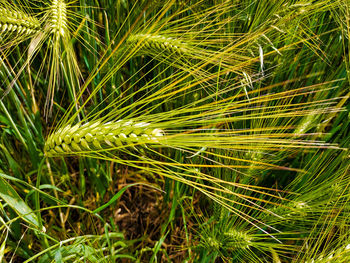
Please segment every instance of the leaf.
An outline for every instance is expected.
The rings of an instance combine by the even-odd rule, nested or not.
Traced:
[[[5,253],[5,248],[8,235],[8,231],[6,234],[6,236],[4,240],[1,245],[0,250],[0,262],[3,262],[3,258]]]
[[[169,231],[164,235],[162,236],[160,240],[156,242],[155,247],[153,249],[153,254],[151,260],[150,258],[150,262],[154,262],[155,260],[157,263],[157,254],[159,251],[161,247],[161,246],[163,243],[169,232]]]
[[[97,253],[95,249],[92,247],[88,245],[84,244],[72,244],[74,245],[69,245],[60,247],[54,250],[53,251],[42,256],[38,262],[40,263],[53,262],[49,260],[53,257],[54,259],[53,263],[54,262],[58,263],[61,262],[68,262],[66,258],[75,259],[82,258],[83,256],[84,260],[78,262],[97,262],[97,259],[95,255]]]
[[[39,230],[40,229],[40,225],[38,220],[36,216],[32,210],[23,200],[13,188],[4,178],[0,177],[0,197],[24,220],[29,223],[36,226]]]
[[[58,248],[55,253],[55,257],[53,258],[55,258],[55,262],[58,263],[63,263],[62,255],[61,252],[61,248]]]
[[[156,189],[159,190],[153,186],[147,184],[141,183],[136,183],[128,185],[123,188],[116,194],[105,204],[101,206],[93,211],[91,212],[93,213],[97,213],[101,211],[106,208],[119,199],[122,194],[129,188],[133,186],[139,185],[143,185],[151,187]]]

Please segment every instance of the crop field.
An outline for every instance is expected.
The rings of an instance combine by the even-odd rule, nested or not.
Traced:
[[[58,262],[153,262],[206,262],[329,263],[350,263],[350,79],[350,0],[38,0],[0,0],[0,262]]]

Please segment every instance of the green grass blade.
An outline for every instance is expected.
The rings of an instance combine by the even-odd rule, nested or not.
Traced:
[[[13,209],[14,209],[19,216],[28,223],[35,225],[37,228],[41,228],[38,220],[32,209],[27,205],[15,190],[4,178],[0,177],[0,197]]]

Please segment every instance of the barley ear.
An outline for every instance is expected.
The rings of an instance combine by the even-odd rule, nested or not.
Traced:
[[[53,0],[50,9],[51,19],[50,17],[49,24],[51,32],[56,38],[56,40],[57,40],[66,35],[68,30],[67,11],[66,3],[62,0]]]
[[[104,123],[104,124],[97,121],[93,122],[88,122],[82,125],[78,124],[73,126],[68,125],[60,129],[48,137],[45,146],[45,153],[48,157],[57,156],[70,155],[75,153],[91,151],[101,151],[127,147],[135,145],[160,144],[159,143],[165,133],[161,130],[156,128],[149,128],[150,123],[142,122],[134,122],[131,120],[120,120],[112,122]]]
[[[228,230],[230,231],[224,232],[223,236],[225,237],[225,245],[230,248],[234,250],[239,249],[249,249],[250,245],[251,245],[252,239],[247,233],[233,229]]]
[[[152,51],[156,53],[164,52],[164,54],[184,54],[188,53],[188,48],[186,44],[182,41],[178,39],[172,37],[168,37],[158,34],[154,35],[150,34],[135,34],[128,37],[127,43],[132,46],[141,45],[140,51],[143,52]]]
[[[18,9],[13,6],[4,6],[0,5],[0,25],[1,41],[6,43],[9,36],[15,36],[16,38],[21,37],[26,37],[34,34],[38,32],[41,28],[39,20],[32,16]],[[15,42],[12,38],[10,42]]]

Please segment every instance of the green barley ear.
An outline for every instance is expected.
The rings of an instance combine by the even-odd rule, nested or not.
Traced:
[[[131,120],[119,120],[103,124],[99,122],[88,122],[83,125],[79,124],[72,126],[69,125],[51,135],[47,140],[45,146],[45,153],[48,157],[81,153],[91,150],[100,151],[116,149],[125,147],[129,147],[134,144],[150,145],[159,143],[164,133],[161,129],[153,128],[151,127],[150,123],[142,122],[134,122]]]
[[[249,228],[243,227],[241,220],[235,221],[233,217],[228,217],[215,223],[203,222],[198,218],[200,230],[198,234],[199,242],[199,247],[207,251],[207,253],[221,257],[222,259],[233,256],[237,259],[243,257],[246,262],[251,262],[250,260],[256,257],[256,249],[267,252],[270,247],[276,247],[276,244],[270,243],[265,240],[266,244],[262,242],[264,234],[257,234]]]
[[[21,9],[18,5],[11,4],[6,1],[0,1],[0,44],[1,52],[3,57],[7,57],[10,52],[11,54],[11,47],[15,46],[24,41],[31,38],[35,38],[36,36],[40,35],[43,29],[42,26],[41,21],[34,16],[28,13],[26,9]],[[16,80],[28,64],[29,63],[24,63],[17,73],[15,77],[2,94],[2,98],[6,96],[12,88]],[[33,87],[31,87],[32,93],[33,95]],[[28,49],[30,51],[30,43]],[[33,104],[36,105],[35,101]]]
[[[1,33],[0,42],[2,46],[6,46],[19,43],[19,41],[23,40],[33,35],[39,31],[41,27],[39,20],[33,16],[32,16],[21,10],[17,7],[9,4],[0,3],[0,31]]]
[[[230,23],[225,18],[226,16],[230,17],[234,8],[231,3],[225,2],[215,5],[215,11],[204,1],[195,1],[183,10],[180,9],[171,14],[158,19],[145,17],[145,23],[136,26],[128,32],[128,36],[125,42],[127,47],[125,49],[115,53],[115,57],[120,57],[122,53],[136,55],[143,55],[175,68],[183,70],[200,79],[206,79],[224,77],[213,73],[212,69],[218,67],[220,71],[224,71],[241,75],[245,72],[251,72],[258,59],[253,53],[253,57],[249,51],[251,47],[258,50],[254,40],[259,39],[262,32],[255,32],[247,37],[248,41],[240,37],[239,34],[225,31],[225,23]],[[223,19],[222,23],[217,20],[221,15]],[[185,15],[187,10],[191,15]],[[238,17],[232,17],[233,21]],[[174,0],[171,4],[175,4]],[[196,9],[200,6],[200,10]]]
[[[148,56],[155,60],[180,69],[195,75],[200,78],[210,78],[211,73],[205,69],[204,65],[209,68],[219,64],[222,68],[242,75],[241,69],[246,67],[253,62],[249,62],[249,60],[253,60],[246,55],[234,54],[229,50],[235,47],[229,47],[223,48],[222,43],[226,41],[219,36],[209,40],[202,40],[200,32],[193,35],[189,32],[182,34],[172,34],[168,32],[150,32],[146,30],[146,31],[140,33],[130,34],[126,41],[126,45],[135,56],[141,55]],[[196,69],[197,66],[200,70]]]
[[[32,41],[34,46],[32,49],[39,50],[44,42],[47,42],[50,56],[48,58],[47,64],[51,66],[48,69],[48,82],[47,95],[44,110],[44,114],[46,118],[51,117],[55,90],[61,88],[61,79],[64,74],[72,82],[68,84],[71,90],[68,92],[74,99],[80,84],[81,75],[72,41],[72,31],[73,27],[77,26],[78,21],[84,19],[78,14],[69,9],[72,8],[71,3],[67,3],[63,0],[52,0],[45,10],[45,14],[43,18],[44,30],[42,34]],[[76,32],[76,38],[81,40],[80,32]]]
[[[171,37],[167,37],[159,34],[155,35],[149,34],[143,34],[139,34],[131,35],[127,40],[127,44],[133,46],[140,44],[142,45],[140,52],[146,54],[150,52],[163,52],[168,55],[173,53],[183,55],[190,52],[188,44],[185,43],[179,39]]]
[[[50,72],[49,81],[46,100],[45,104],[45,108],[44,114],[46,117],[51,115],[54,98],[54,91],[58,88],[59,84],[59,77],[61,70],[61,59],[62,53],[66,47],[70,49],[69,45],[69,41],[70,37],[68,32],[67,9],[66,3],[62,0],[52,0],[51,4],[48,9],[45,18],[46,25],[45,26],[45,34],[44,38],[51,40],[52,57],[50,62],[52,65]]]
[[[30,68],[32,61],[41,49],[46,55],[38,71],[38,75],[44,71],[47,71],[47,94],[44,109],[44,115],[46,119],[52,114],[52,110],[55,90],[61,88],[61,80],[62,76],[71,80],[67,85],[70,90],[68,94],[74,99],[82,77],[73,46],[72,39],[72,31],[74,27],[78,27],[79,20],[85,19],[77,12],[68,9],[72,7],[72,3],[67,3],[63,0],[53,0],[44,7],[40,8],[40,14],[43,14],[39,22],[36,18],[28,16],[23,12],[4,4],[0,4],[0,16],[1,30],[21,30],[31,37],[31,41],[28,46],[27,51],[27,57],[26,61],[17,72],[15,80],[21,75],[26,68]],[[75,37],[83,42],[80,31],[76,31]],[[14,79],[4,94],[4,97],[13,86]],[[9,15],[1,15],[10,7]],[[13,26],[8,26],[10,20]],[[17,43],[17,39],[11,41]],[[35,87],[30,87],[33,91]],[[35,83],[34,80],[29,83]]]
[[[48,25],[50,29],[52,34],[55,36],[56,40],[58,40],[62,37],[64,37],[67,35],[68,29],[67,12],[67,8],[66,3],[62,0],[53,0],[50,8],[51,16],[48,22]]]
[[[249,249],[252,242],[252,237],[250,237],[247,233],[233,229],[231,229],[223,233],[224,240],[224,244],[228,249],[233,250],[242,250]]]
[[[208,77],[209,73],[203,69],[193,71],[197,63],[202,64],[208,62],[208,58],[212,57],[212,53],[200,47],[192,44],[188,41],[175,36],[169,36],[158,33],[153,34],[148,32],[144,33],[131,34],[126,41],[126,45],[135,56],[148,56],[153,59],[192,74],[199,79]]]

